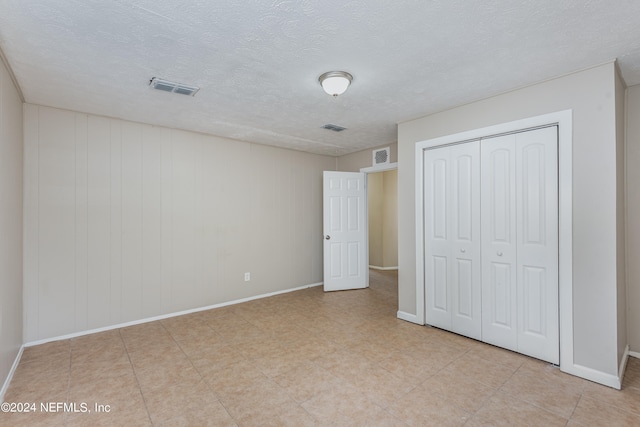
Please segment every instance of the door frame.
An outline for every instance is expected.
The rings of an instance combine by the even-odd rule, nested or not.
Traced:
[[[424,164],[423,150],[446,145],[456,144],[479,139],[554,125],[558,126],[558,246],[559,329],[560,369],[565,372],[580,376],[580,369],[574,364],[573,351],[573,320],[572,227],[572,109],[551,113],[431,139],[417,142],[415,146],[415,196],[416,244],[416,323],[425,325],[424,223],[423,176]]]
[[[370,167],[361,168],[360,172],[365,174],[365,182],[367,189],[366,211],[367,223],[368,228],[369,213],[368,208],[368,188],[369,190],[368,178],[369,174],[377,173],[382,172],[394,170],[398,170],[398,162],[393,162],[395,163],[390,163],[378,165]],[[367,229],[367,264],[369,267],[369,233]]]

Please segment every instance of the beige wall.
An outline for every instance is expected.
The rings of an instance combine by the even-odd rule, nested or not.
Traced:
[[[390,148],[390,162],[393,163],[397,162],[397,143],[393,143],[377,147],[341,156],[337,158],[337,170],[345,172],[359,172],[361,168],[365,168],[373,166],[372,152],[375,150],[388,147]]]
[[[626,160],[626,180],[627,186],[626,190],[627,214],[627,256],[628,323],[628,332],[630,348],[633,352],[640,353],[640,261],[640,213],[640,85],[627,88],[627,113]]]
[[[369,266],[383,267],[383,205],[384,199],[383,172],[367,174],[368,208],[368,235],[369,257]]]
[[[27,104],[25,108],[25,340],[30,342],[302,286],[322,282],[322,170],[335,170],[335,159],[205,135]],[[244,282],[244,272],[251,272],[251,282]]]
[[[384,223],[382,231],[383,233],[383,267],[398,267],[398,244],[397,231],[398,227],[397,214],[397,170],[392,170],[383,172],[383,195],[384,199],[383,206],[383,213]]]
[[[399,125],[398,155],[399,169],[399,309],[410,314],[416,314],[415,237],[415,142],[562,110],[573,109],[573,305],[573,355],[575,364],[612,377],[617,377],[619,368],[618,349],[618,261],[617,254],[619,241],[617,204],[618,182],[616,143],[616,98],[615,65],[611,63],[408,122]]]
[[[368,196],[369,232],[369,265],[381,268],[397,268],[397,170],[380,172],[367,174]]]
[[[18,93],[2,60],[0,59],[0,257],[0,388],[0,401],[5,390],[3,386],[23,342],[23,313],[22,306],[23,276],[22,272],[23,248],[22,230],[23,224],[23,153],[22,120],[22,102]]]

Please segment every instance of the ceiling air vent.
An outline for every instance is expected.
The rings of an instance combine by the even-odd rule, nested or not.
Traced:
[[[328,130],[336,131],[334,132],[340,132],[346,130],[346,129],[347,128],[332,124],[326,124],[321,127]]]
[[[390,147],[386,147],[381,149],[373,150],[372,154],[373,156],[373,162],[372,164],[373,166],[385,164],[389,164],[390,162]]]
[[[158,90],[192,96],[200,89],[197,87],[185,84],[173,82],[155,77],[150,80],[149,85],[153,88]]]

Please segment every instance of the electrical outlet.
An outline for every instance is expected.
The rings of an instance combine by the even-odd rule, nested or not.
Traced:
[[[244,275],[244,281],[246,282],[250,281],[250,272],[245,272]]]

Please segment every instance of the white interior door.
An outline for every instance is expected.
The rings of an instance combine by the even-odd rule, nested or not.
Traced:
[[[323,175],[323,217],[324,239],[324,291],[331,291],[364,288],[368,287],[369,278],[368,265],[368,250],[367,201],[366,178],[364,173],[341,172],[325,171]]]
[[[480,182],[479,178],[480,150],[479,141],[433,149],[424,151],[424,178],[425,222],[424,226],[425,238],[425,286],[426,322],[431,325],[447,329],[477,339],[481,339],[481,287],[480,240]]]

